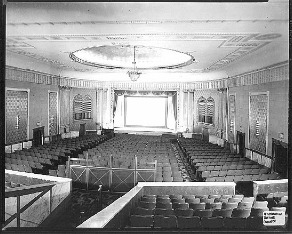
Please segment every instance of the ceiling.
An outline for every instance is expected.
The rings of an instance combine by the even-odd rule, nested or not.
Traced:
[[[187,63],[182,67],[174,67],[170,69],[144,69],[140,79],[146,81],[175,81],[190,82],[200,80],[223,78],[288,60],[289,55],[288,36],[289,0],[274,0],[267,3],[221,3],[217,2],[209,3],[121,3],[115,2],[99,3],[60,3],[56,2],[38,3],[26,3],[8,2],[6,13],[6,29],[7,65],[16,66],[76,78],[101,80],[128,81],[126,71],[118,69],[108,69],[85,65],[74,61],[69,57],[70,53],[87,48],[104,46],[145,47],[165,49],[186,54],[194,58],[191,63]]]

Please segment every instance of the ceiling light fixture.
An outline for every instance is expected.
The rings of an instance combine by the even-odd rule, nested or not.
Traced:
[[[142,73],[137,70],[135,57],[136,57],[135,51],[136,47],[137,46],[134,46],[134,59],[132,63],[133,65],[133,70],[130,70],[127,72],[132,82],[133,81],[137,81],[140,76]]]

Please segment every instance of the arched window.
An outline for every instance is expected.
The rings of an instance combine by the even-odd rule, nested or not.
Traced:
[[[91,97],[87,95],[84,96],[86,97],[81,97],[83,96],[79,94],[75,96],[73,102],[73,109],[74,119],[77,120],[87,119],[91,119],[92,103]]]
[[[214,119],[215,105],[214,99],[211,97],[210,97],[207,99],[203,98],[205,97],[200,97],[198,100],[198,114],[199,122],[207,123],[209,124],[213,124]]]

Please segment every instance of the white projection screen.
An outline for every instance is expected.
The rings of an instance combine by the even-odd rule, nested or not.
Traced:
[[[162,128],[166,128],[167,108],[167,97],[157,97],[129,96],[125,96],[125,126],[130,127],[135,127],[133,126],[142,127],[149,127]]]

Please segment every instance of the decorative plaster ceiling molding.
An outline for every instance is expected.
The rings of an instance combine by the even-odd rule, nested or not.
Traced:
[[[128,45],[117,45],[113,46],[109,45],[105,45],[101,46],[95,46],[81,49],[74,52],[70,53],[69,57],[74,61],[85,65],[110,69],[133,69],[133,60],[135,57],[135,65],[137,69],[142,70],[149,69],[153,70],[162,69],[170,69],[177,68],[189,65],[193,62],[194,58],[189,54],[174,50],[160,47],[146,46],[138,45],[134,46]]]
[[[279,22],[279,23],[288,21],[288,19],[239,19],[241,20],[235,19],[229,19],[221,20],[213,19],[215,20],[210,19],[212,20],[132,20],[110,21],[74,21],[68,22],[64,21],[60,22],[41,22],[11,23],[7,23],[8,26],[36,26],[53,25],[51,26],[58,25],[83,25],[106,24],[104,25],[111,24],[164,24],[188,24],[209,23],[243,23],[250,22],[254,23],[259,22]]]
[[[235,50],[224,57],[215,62],[210,66],[201,70],[201,71],[206,72],[217,70],[246,55],[251,53],[266,45],[275,39],[281,37],[281,34],[272,33],[268,34],[242,33],[197,33],[193,34],[183,33],[157,33],[153,34],[106,34],[84,35],[38,35],[8,36],[7,47],[12,52],[24,55],[44,62],[48,62],[60,67],[66,67],[78,71],[94,71],[91,69],[81,69],[71,66],[65,65],[65,64],[55,60],[48,59],[42,56],[21,50],[27,48],[35,48],[27,43],[29,41],[52,41],[99,41],[126,42],[130,45],[129,41],[204,41],[223,41],[218,48],[235,48]],[[200,70],[192,70],[188,72],[197,72]],[[23,48],[20,50],[17,48]]]
[[[86,68],[82,69],[71,66],[65,65],[65,64],[60,62],[56,60],[49,59],[45,57],[39,55],[35,53],[25,51],[20,49],[21,48],[9,47],[9,49],[7,49],[7,51],[21,55],[29,57],[39,61],[52,64],[59,68],[67,68],[72,69],[75,71],[79,71],[83,72],[90,71],[95,71],[95,69],[88,69]]]
[[[52,35],[51,34],[45,35],[29,35],[15,36],[11,35],[7,37],[11,43],[18,41],[101,41],[116,40],[120,41],[126,40],[145,41],[152,41],[163,40],[168,41],[177,40],[181,41],[188,40],[220,40],[227,41],[226,44],[221,46],[229,46],[234,43],[241,42],[248,42],[252,37],[255,40],[271,40],[281,36],[280,34],[272,34],[238,33],[151,33],[147,34],[86,34],[72,34],[62,35],[58,34]]]

